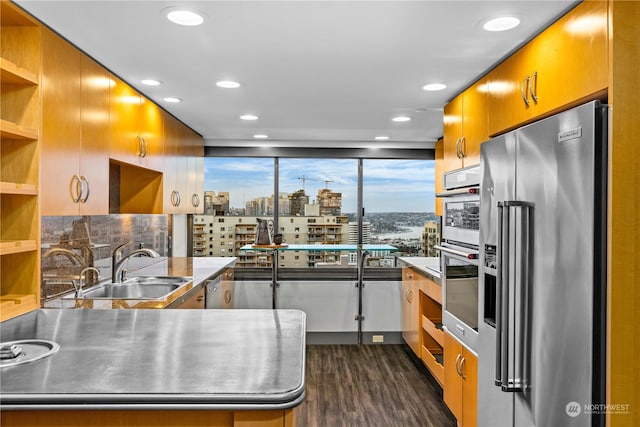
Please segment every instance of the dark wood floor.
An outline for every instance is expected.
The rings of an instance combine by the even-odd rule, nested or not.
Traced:
[[[297,427],[337,427],[341,426],[358,427],[424,427],[455,427],[456,421],[442,400],[441,390],[424,367],[413,361],[407,353],[408,347],[400,345],[308,345],[306,360],[306,399],[297,409]]]

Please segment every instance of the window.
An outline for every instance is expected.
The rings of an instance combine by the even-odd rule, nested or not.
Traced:
[[[434,213],[434,162],[421,160],[378,160],[368,159],[363,162],[363,196],[366,215],[363,221],[363,242],[387,244],[396,247],[403,256],[435,256],[435,251],[431,252],[423,244],[426,236],[438,232],[437,219]],[[393,265],[393,255],[386,253],[372,253],[368,261],[378,263],[382,267]]]
[[[205,212],[213,212],[219,223],[226,223],[211,239],[228,245],[227,252],[242,259],[236,267],[271,268],[271,258],[267,254],[239,249],[256,242],[256,218],[269,219],[278,224],[278,230],[289,244],[333,244],[358,242],[357,204],[359,160],[355,159],[245,158],[205,158]],[[440,227],[434,214],[434,162],[429,160],[390,160],[364,159],[363,164],[363,193],[365,213],[362,230],[363,243],[386,243],[399,248],[397,252],[370,252],[367,267],[394,267],[396,256],[435,256],[430,250]],[[328,250],[324,251],[281,251],[278,264],[288,268],[341,267],[356,268],[357,254]],[[276,171],[279,181],[274,182]]]

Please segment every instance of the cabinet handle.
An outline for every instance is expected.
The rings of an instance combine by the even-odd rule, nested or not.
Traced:
[[[177,198],[177,202],[176,206],[179,206],[181,202],[181,196],[179,191],[176,191]]]
[[[460,370],[459,363],[462,356],[461,354],[458,354],[456,360],[455,365],[456,373],[460,376],[462,376]]]
[[[466,359],[465,357],[462,357],[460,361],[460,370],[459,375],[464,379],[466,379],[466,377],[464,374],[464,366]]]
[[[194,207],[198,207],[200,203],[200,199],[198,194],[194,193],[192,196],[192,204]]]
[[[411,289],[408,289],[406,292],[405,296],[406,300],[410,303],[412,303],[413,297],[413,293]]]
[[[224,300],[225,304],[229,304],[231,301],[231,292],[229,290],[225,290],[224,296]]]
[[[537,71],[532,74],[532,75],[529,82],[529,92],[533,101],[537,104],[538,100],[537,91],[537,83],[538,75]]]
[[[456,155],[460,160],[460,138],[458,138],[456,142]]]
[[[74,174],[71,179],[69,187],[70,193],[71,198],[74,203],[78,203],[82,197],[82,193],[81,180],[80,175]]]
[[[204,300],[204,296],[198,296],[196,299],[196,301],[201,302]]]
[[[524,102],[526,106],[529,106],[529,101],[527,95],[527,89],[529,85],[530,80],[530,76],[527,75],[523,80],[521,86],[521,95]]]
[[[137,156],[142,158],[146,157],[147,153],[147,148],[145,139],[141,136],[137,136],[138,146],[138,150],[136,154]]]
[[[465,152],[466,146],[466,140],[464,136],[460,138],[460,154],[459,158],[464,159],[466,156]]]
[[[79,199],[80,203],[86,203],[90,195],[91,188],[90,187],[90,183],[86,177],[84,176],[80,176],[80,181],[86,184],[86,186],[81,186],[81,196],[85,195]],[[83,188],[86,188],[86,196],[84,193]]]

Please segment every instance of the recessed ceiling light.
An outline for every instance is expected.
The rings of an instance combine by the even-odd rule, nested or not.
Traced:
[[[166,97],[165,96],[164,101],[171,103],[178,103],[182,101],[182,99],[181,98],[173,97]]]
[[[392,121],[397,122],[406,122],[411,120],[411,117],[405,116],[397,116],[392,118]]]
[[[258,139],[267,139],[268,137],[268,135],[264,134],[257,134],[253,135],[253,138]]]
[[[373,139],[381,141],[384,140],[389,140],[389,136],[375,136],[375,138]]]
[[[157,86],[162,84],[162,82],[157,80],[151,79],[143,79],[145,80],[141,80],[141,83],[148,86]]]
[[[431,83],[423,86],[423,90],[428,91],[438,91],[443,90],[447,87],[446,84],[438,83]]]
[[[249,120],[249,121],[253,120],[257,120],[258,118],[258,116],[250,114],[246,114],[239,117],[243,120]]]
[[[198,26],[204,22],[204,18],[198,13],[192,10],[182,9],[170,8],[166,15],[167,19],[174,23],[185,26]]]
[[[492,19],[486,22],[483,27],[486,31],[490,31],[495,32],[504,31],[512,29],[518,26],[520,22],[519,18],[506,16],[507,17],[500,17]]]
[[[240,87],[240,83],[233,81],[228,80],[222,80],[224,81],[219,81],[215,84],[219,87],[224,88],[236,88]]]

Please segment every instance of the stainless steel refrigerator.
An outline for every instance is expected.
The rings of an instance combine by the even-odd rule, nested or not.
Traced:
[[[605,402],[606,225],[607,106],[594,101],[531,124],[481,144],[480,252],[478,356],[478,426],[589,426],[604,425],[604,414],[599,409]]]

